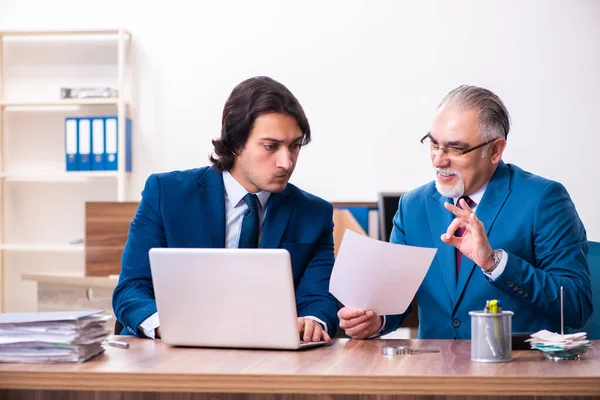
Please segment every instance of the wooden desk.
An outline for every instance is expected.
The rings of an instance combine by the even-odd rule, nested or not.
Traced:
[[[297,399],[312,398],[345,399],[372,398],[385,399],[400,395],[423,396],[469,396],[596,396],[600,397],[600,341],[594,342],[594,348],[579,361],[554,362],[542,359],[538,352],[522,351],[513,353],[513,362],[496,364],[471,363],[470,358],[470,341],[433,341],[403,340],[385,341],[386,344],[410,344],[414,346],[439,347],[440,353],[385,357],[379,353],[383,340],[359,341],[337,340],[331,346],[301,351],[218,350],[214,349],[172,348],[163,343],[121,336],[117,339],[128,341],[132,347],[128,350],[109,347],[104,354],[82,364],[31,365],[23,364],[0,364],[0,399],[7,399],[163,399],[210,399],[218,398],[237,399],[260,398]]]

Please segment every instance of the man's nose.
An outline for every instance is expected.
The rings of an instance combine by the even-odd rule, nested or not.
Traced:
[[[283,168],[281,169],[287,170],[291,169],[293,163],[292,162],[289,151],[285,149],[281,149],[277,156],[276,165],[279,168]]]
[[[450,160],[446,153],[441,149],[437,149],[439,150],[436,150],[431,153],[432,163],[434,167],[439,168],[446,168],[450,166]]]

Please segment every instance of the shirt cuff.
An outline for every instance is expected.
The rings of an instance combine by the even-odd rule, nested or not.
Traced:
[[[371,339],[377,337],[381,335],[385,328],[386,322],[386,316],[384,315],[380,317],[382,318],[382,324],[379,330],[374,334],[367,338],[367,339]]]
[[[486,276],[490,281],[494,281],[502,274],[505,269],[506,265],[507,265],[508,255],[504,250],[500,249],[501,253],[501,259],[497,267],[490,273],[483,271]]]
[[[302,317],[305,318],[313,320],[321,324],[326,332],[328,332],[327,325],[327,324],[318,318],[313,316],[306,316]]]
[[[140,327],[146,336],[150,338],[155,339],[155,329],[159,327],[160,325],[158,314],[159,313],[154,313],[149,317],[142,322],[139,327]]]

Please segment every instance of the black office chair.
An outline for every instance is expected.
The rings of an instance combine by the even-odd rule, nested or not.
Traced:
[[[114,334],[116,335],[120,335],[123,329],[124,329],[124,325],[117,320],[115,320]]]

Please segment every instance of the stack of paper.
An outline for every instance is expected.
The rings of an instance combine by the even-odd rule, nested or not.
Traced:
[[[531,338],[527,340],[531,345],[532,349],[543,351],[545,353],[558,357],[563,356],[567,357],[573,355],[579,355],[585,353],[591,346],[590,341],[586,339],[586,333],[584,332],[563,335],[545,330],[543,330],[531,335]]]
[[[94,311],[30,313],[8,313],[0,314],[0,362],[28,362],[32,363],[45,362],[82,362],[104,351],[102,343],[110,333],[106,326],[106,322],[111,317],[107,315],[102,315],[102,310]]]

